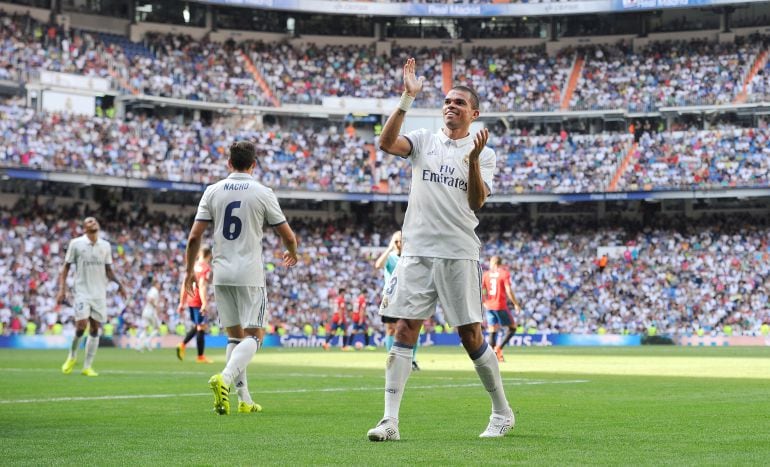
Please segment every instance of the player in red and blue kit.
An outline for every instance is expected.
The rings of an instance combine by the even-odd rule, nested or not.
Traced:
[[[493,256],[490,260],[490,270],[483,274],[482,289],[485,299],[483,303],[486,311],[489,344],[495,351],[498,361],[504,361],[502,349],[509,341],[515,332],[515,321],[507,304],[510,299],[517,313],[521,313],[521,308],[512,291],[510,273],[502,267],[502,259],[498,256]],[[507,327],[507,332],[501,343],[497,346],[497,330],[503,326]]]
[[[366,308],[366,298],[362,291],[358,296],[356,300],[356,306],[352,314],[353,330],[353,336],[351,336],[351,342],[355,339],[355,335],[363,333],[364,337],[364,344],[367,350],[375,350],[376,348],[370,344],[370,339]]]
[[[194,267],[195,279],[193,293],[189,294],[182,287],[180,291],[180,300],[177,311],[181,317],[186,305],[189,309],[189,314],[192,326],[187,333],[182,343],[177,346],[176,353],[178,360],[184,361],[186,346],[193,338],[196,338],[197,354],[196,363],[213,363],[213,361],[205,356],[205,335],[208,323],[208,285],[211,281],[211,264],[212,252],[210,247],[204,246],[200,251]]]
[[[330,342],[333,337],[337,335],[338,330],[342,329],[343,334],[342,337],[343,351],[348,351],[352,349],[349,347],[350,336],[348,332],[348,323],[345,296],[346,289],[342,288],[341,287],[335,300],[335,310],[332,316],[332,321],[330,331],[326,336],[326,340],[322,347],[326,350],[329,350],[330,346]]]

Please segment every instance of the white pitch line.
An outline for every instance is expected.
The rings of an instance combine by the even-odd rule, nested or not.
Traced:
[[[20,404],[54,402],[83,401],[112,400],[153,399],[184,397],[201,397],[211,394],[207,393],[167,394],[150,394],[128,395],[59,397],[40,399],[0,400],[0,404]],[[305,393],[348,392],[373,391],[383,391],[382,385],[375,387],[359,387],[304,389],[272,390],[266,391],[251,391],[255,394],[272,394]],[[565,380],[561,381],[524,381],[507,383],[508,386],[551,384],[566,384],[587,383],[589,380]],[[410,390],[421,389],[461,388],[474,387],[480,387],[481,383],[439,385],[409,385]]]
[[[210,376],[211,372],[197,371],[159,371],[137,370],[100,370],[99,373],[106,375],[114,374],[141,375],[171,375]],[[292,372],[290,373],[273,373],[272,376],[279,378],[283,377],[290,378],[329,378],[344,379],[361,378],[361,375],[351,374],[338,374],[306,373]],[[478,381],[478,377],[474,376],[465,377],[435,376],[428,374],[431,372],[423,372],[421,376],[431,380],[462,381]],[[61,369],[55,368],[0,368],[0,373],[5,372],[50,372],[59,373]],[[535,381],[536,382],[531,384],[541,384],[534,380],[527,378],[501,378],[505,382],[521,382],[523,383]],[[588,380],[573,380],[576,382],[588,382]],[[569,379],[568,383],[574,382]]]
[[[99,374],[124,374],[145,375],[143,374],[152,375],[193,375],[197,376],[204,375],[210,375],[210,372],[194,371],[158,371],[136,370],[107,370],[101,371],[100,369]],[[57,368],[0,368],[0,373],[5,372],[54,372],[59,373],[61,370]]]

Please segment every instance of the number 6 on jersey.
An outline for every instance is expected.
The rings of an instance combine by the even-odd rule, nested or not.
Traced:
[[[234,240],[239,237],[242,229],[242,223],[241,219],[233,214],[233,211],[241,207],[241,201],[234,201],[226,205],[223,222],[223,235],[226,240]]]

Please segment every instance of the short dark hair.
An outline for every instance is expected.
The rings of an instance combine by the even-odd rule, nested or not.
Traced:
[[[248,141],[239,141],[234,143],[229,147],[230,155],[229,159],[230,163],[235,170],[242,171],[249,169],[256,160],[256,148],[254,144]]]
[[[476,91],[471,88],[467,86],[461,85],[457,85],[450,89],[453,90],[457,90],[461,91],[466,92],[471,95],[471,102],[470,102],[472,109],[477,110],[479,109],[479,105],[480,99]]]
[[[208,246],[203,246],[200,251],[203,257],[206,258],[210,257],[212,255],[212,251],[210,247]]]

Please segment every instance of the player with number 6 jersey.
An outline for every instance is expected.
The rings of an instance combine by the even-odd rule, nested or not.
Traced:
[[[225,179],[207,188],[199,204],[196,221],[214,222],[213,243],[213,286],[250,286],[265,287],[265,282],[262,252],[263,224],[267,224],[272,227],[287,223],[274,192],[255,180],[249,173],[233,172]]]
[[[232,172],[227,178],[208,187],[200,200],[195,221],[189,235],[186,256],[185,290],[191,294],[195,277],[194,267],[203,234],[209,224],[213,223],[213,283],[221,325],[226,328],[228,339],[225,370],[209,378],[209,385],[214,393],[214,411],[219,414],[230,414],[229,394],[231,385],[235,384],[240,400],[238,412],[248,413],[261,411],[261,406],[253,402],[248,391],[246,369],[264,337],[267,318],[267,298],[262,253],[263,228],[266,224],[276,229],[286,249],[283,254],[283,264],[289,268],[297,263],[297,244],[295,236],[280,208],[277,198],[273,191],[256,180],[251,175],[256,165],[256,148],[253,143],[242,141],[231,144],[228,167]]]

